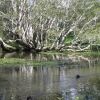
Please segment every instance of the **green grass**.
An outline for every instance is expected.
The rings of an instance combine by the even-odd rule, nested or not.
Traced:
[[[85,57],[98,57],[99,56],[100,58],[100,51],[96,52],[94,51],[88,51],[86,52],[76,52],[76,55],[81,55]]]
[[[38,66],[39,65],[51,65],[54,64],[52,65],[57,64],[53,61],[36,61],[24,59],[14,58],[0,58],[0,65],[20,65],[24,64],[29,65],[34,65]]]
[[[50,51],[46,52],[41,52],[41,54],[50,55],[60,55],[58,56],[63,55],[67,57],[67,55],[72,55],[73,54],[78,56],[79,55],[88,56],[86,57],[91,56],[100,56],[100,51],[95,51],[87,50],[89,51],[84,51],[80,52],[82,51],[78,52],[77,51],[75,52],[67,51],[67,50],[63,52]]]
[[[53,61],[54,60],[50,61],[52,60],[44,61],[37,61],[25,59],[17,58],[0,58],[0,66],[3,65],[24,65],[22,64],[28,65],[32,65],[37,66],[44,65],[45,67],[45,65],[49,66],[53,65],[57,65],[57,62],[55,60]],[[81,55],[85,57],[96,57],[100,56],[100,52],[93,52],[89,51],[87,52],[65,52],[61,53],[57,52],[40,52],[44,55],[49,55],[47,56],[55,55],[55,54],[60,56],[60,54],[65,56],[64,57],[66,56],[66,58],[68,54],[71,55],[75,55],[80,56]]]
[[[49,51],[45,52],[41,52],[41,54],[52,55],[56,54],[60,55],[61,54],[65,54],[63,52],[57,51]]]

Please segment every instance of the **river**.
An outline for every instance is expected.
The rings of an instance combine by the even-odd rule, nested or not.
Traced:
[[[83,55],[78,56],[74,54],[70,55],[66,54],[21,54],[11,53],[13,54],[9,54],[1,56],[2,57],[10,58],[11,57],[29,59],[35,61],[45,61],[45,62],[49,61],[53,61],[56,63],[52,64],[47,63],[43,65],[40,65],[42,64],[36,66],[24,64],[14,65],[0,65],[0,100],[27,100],[28,98],[32,98],[29,100],[100,100],[100,57],[98,56],[90,56],[86,57],[82,56]]]

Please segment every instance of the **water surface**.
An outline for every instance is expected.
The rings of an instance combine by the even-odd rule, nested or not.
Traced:
[[[16,57],[34,60],[35,61],[53,61],[56,63],[54,64],[49,64],[34,66],[27,65],[23,64],[19,65],[0,65],[0,100],[27,100],[27,97],[31,96],[32,98],[32,100],[100,100],[100,57],[96,57],[92,56],[88,57],[74,55],[52,54],[53,55],[39,54],[35,55],[31,54],[27,54],[23,56],[23,53],[22,55],[20,54],[16,56],[16,54],[12,54],[11,58],[12,57]],[[6,55],[7,58],[11,57],[8,55]],[[78,75],[80,75],[80,77],[75,77]]]

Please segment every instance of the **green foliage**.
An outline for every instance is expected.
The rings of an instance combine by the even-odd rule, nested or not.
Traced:
[[[75,37],[70,35],[74,34],[70,32],[71,33],[67,36],[65,38],[63,43],[70,45],[71,44],[73,39],[76,37],[80,38],[80,40],[84,41],[84,39],[92,41],[93,40],[97,40],[96,37],[99,37],[97,43],[99,43],[100,34],[99,36],[100,30],[100,20],[97,20],[97,22],[93,21],[88,25],[87,24],[85,28],[84,25],[92,19],[92,18],[96,16],[100,16],[100,2],[96,0],[69,0],[69,4],[66,0],[64,2],[61,0],[36,0],[34,4],[31,4],[31,6],[27,3],[26,2],[23,8],[25,7],[24,12],[23,10],[23,15],[27,12],[26,17],[25,16],[22,16],[20,20],[23,19],[28,19],[28,15],[31,16],[27,22],[30,20],[30,24],[32,24],[33,30],[36,34],[35,37],[38,35],[41,37],[41,34],[46,34],[46,36],[43,35],[43,40],[46,41],[47,39],[47,43],[50,47],[54,42],[55,40],[59,35],[64,28],[65,28],[65,32],[63,34],[67,33],[75,24],[76,26],[75,30],[74,28],[75,36]],[[16,33],[22,34],[22,32],[25,27],[21,29],[18,29],[19,19],[18,21],[19,16],[18,14],[20,11],[18,5],[21,5],[21,1],[19,0],[15,1],[15,2],[17,5],[15,7],[17,6],[16,11],[11,1],[12,0],[1,0],[0,3],[0,35],[1,37],[3,32],[5,38],[6,36],[7,40],[9,36],[12,40],[12,36],[9,35],[13,30],[14,31],[16,35]],[[81,16],[83,16],[82,17],[81,21],[77,21],[79,20]],[[81,34],[80,32],[84,26],[83,32],[82,30]],[[6,17],[3,15],[2,14],[2,13],[6,14]],[[23,26],[23,22],[21,23],[22,25],[20,26]],[[4,33],[5,31],[5,35]],[[37,38],[33,38],[35,39]],[[45,41],[44,43],[46,43]]]
[[[75,32],[71,32],[68,36],[67,35],[64,41],[64,44],[71,45],[74,38],[75,38],[74,33]]]
[[[91,50],[94,51],[100,51],[100,44],[92,44],[91,46]]]

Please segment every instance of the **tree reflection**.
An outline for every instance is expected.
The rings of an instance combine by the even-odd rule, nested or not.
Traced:
[[[28,96],[32,96],[34,100],[59,100],[57,99],[64,100],[78,100],[76,99],[83,100],[99,100],[100,98],[100,78],[98,78],[100,74],[99,75],[100,69],[100,58],[96,57],[98,58],[79,56],[67,55],[67,56],[62,54],[60,55],[55,54],[53,55],[41,54],[35,55],[30,54],[24,58],[26,59],[30,59],[36,61],[53,61],[57,63],[53,65],[48,64],[35,66],[34,66],[22,64],[23,65],[8,65],[10,66],[6,65],[2,67],[0,67],[0,100],[6,100],[9,98],[13,98],[13,100],[26,100]],[[76,79],[76,75],[80,75],[81,77],[78,79]],[[15,55],[13,54],[12,54],[13,56]]]

